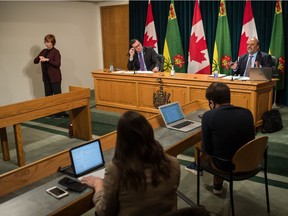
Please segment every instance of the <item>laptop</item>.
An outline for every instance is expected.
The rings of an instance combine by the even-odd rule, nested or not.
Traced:
[[[71,162],[71,166],[70,166],[63,170],[63,172],[67,174],[77,178],[81,180],[83,176],[90,175],[98,176],[99,177],[104,178],[105,169],[104,167],[105,163],[101,146],[100,140],[94,140],[92,141],[84,144],[70,149],[69,153],[70,155]]]
[[[158,108],[161,114],[165,124],[167,128],[168,128],[181,131],[183,132],[187,132],[192,130],[201,126],[201,123],[199,122],[194,121],[186,119],[184,115],[181,107],[178,101],[164,105],[158,107]]]
[[[251,68],[250,71],[250,80],[253,81],[270,81],[272,77],[272,67],[264,67],[260,68]]]

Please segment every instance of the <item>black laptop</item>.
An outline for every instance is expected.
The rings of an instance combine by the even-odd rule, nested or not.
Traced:
[[[102,178],[104,177],[105,169],[104,167],[105,163],[101,146],[100,140],[94,140],[79,146],[73,148],[69,150],[71,162],[71,167],[70,167],[62,171],[67,174],[77,178],[82,177],[87,174],[90,175],[94,175],[98,176]]]

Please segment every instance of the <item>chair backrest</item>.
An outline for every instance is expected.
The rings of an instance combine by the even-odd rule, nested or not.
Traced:
[[[164,62],[165,58],[163,55],[159,54],[158,55],[158,60],[160,64],[159,69],[159,71],[163,71]]]
[[[239,149],[237,151],[234,155],[232,159],[232,162],[235,166],[235,170],[232,171],[234,172],[248,172],[253,170],[257,168],[261,163],[264,159],[264,155],[267,147],[268,140],[268,136],[263,136],[254,139],[249,142],[243,146]]]
[[[279,62],[277,57],[275,56],[271,56],[272,60],[272,69],[273,77],[278,76],[278,66]]]

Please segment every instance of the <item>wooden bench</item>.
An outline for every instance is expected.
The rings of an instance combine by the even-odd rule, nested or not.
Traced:
[[[81,87],[71,86],[69,88],[69,92],[46,97],[40,98],[4,106],[0,107],[0,134],[3,157],[3,161],[9,161],[10,157],[9,150],[6,127],[13,125],[18,163],[19,166],[25,166],[25,158],[22,135],[21,124],[23,122],[29,121],[54,114],[65,111],[69,111],[69,117],[70,121],[73,125],[74,136],[81,139],[88,140],[92,139],[91,117],[90,112],[90,89]]]

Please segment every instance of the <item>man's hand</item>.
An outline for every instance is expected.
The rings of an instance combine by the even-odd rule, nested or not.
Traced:
[[[255,67],[256,68],[257,68],[261,67],[258,61],[255,61],[255,65],[254,63]]]
[[[158,67],[154,67],[152,71],[155,72],[159,72],[159,68]]]
[[[228,65],[228,67],[229,65],[232,70],[236,70],[238,67],[238,63],[236,60],[233,64],[233,62],[229,62]]]
[[[135,49],[133,48],[132,47],[129,51],[130,59],[133,59],[133,57],[135,53]]]

